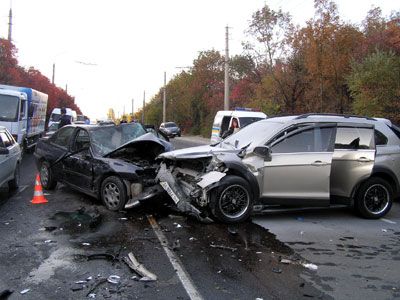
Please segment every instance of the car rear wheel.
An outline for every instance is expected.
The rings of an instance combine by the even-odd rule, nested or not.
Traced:
[[[249,183],[239,176],[228,175],[221,179],[222,183],[220,186],[211,192],[211,210],[214,216],[219,220],[226,223],[236,223],[245,221],[250,215],[252,211],[253,203],[252,195]]]
[[[356,208],[360,215],[366,218],[373,219],[377,219],[382,217],[388,213],[391,208],[393,200],[393,190],[391,186],[388,182],[383,179],[376,177],[372,177],[362,184],[358,191],[356,198]]]
[[[8,185],[10,190],[14,190],[18,189],[20,182],[20,165],[21,164],[17,163],[14,173],[14,177],[10,182],[9,180]]]
[[[40,179],[42,187],[47,190],[51,190],[55,188],[57,184],[57,182],[54,178],[54,176],[50,166],[49,162],[45,161],[43,161],[40,166],[40,170],[39,171],[40,175]]]
[[[123,209],[127,200],[127,194],[123,183],[119,177],[115,176],[110,176],[105,179],[102,183],[100,192],[102,201],[109,210],[116,211]]]

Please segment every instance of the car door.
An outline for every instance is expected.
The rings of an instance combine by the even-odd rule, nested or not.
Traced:
[[[336,137],[335,146],[332,164],[331,181],[331,195],[348,198],[350,197],[355,186],[364,179],[368,178],[371,174],[374,165],[376,148],[375,150],[374,129],[374,125],[358,124],[352,124],[344,123],[338,125]]]
[[[52,170],[56,180],[64,180],[63,161],[62,157],[63,157],[67,154],[72,136],[75,129],[74,127],[67,127],[60,128],[54,135],[49,138],[49,143],[42,143],[43,151],[42,149],[43,154],[43,158],[47,161],[53,166]]]
[[[63,161],[63,167],[64,171],[65,181],[73,185],[86,190],[92,190],[92,172],[93,158],[89,151],[90,143],[89,134],[85,129],[79,128],[74,134],[70,149],[70,154]]]
[[[9,158],[9,154],[0,154],[0,185],[4,184],[10,175],[10,170],[8,156]],[[4,133],[4,131],[0,131],[0,148],[5,149],[7,149],[6,148],[3,141]]]
[[[7,131],[5,131],[6,137],[7,135],[8,140],[9,148],[8,146],[9,154],[9,158],[11,166],[12,171],[12,175],[13,175],[18,162],[20,160],[21,156],[21,152],[20,148],[18,144],[14,139],[11,134]]]
[[[271,150],[271,161],[264,161],[263,176],[263,182],[262,197],[268,199],[268,203],[284,204],[289,205],[309,205],[324,206],[329,204],[330,194],[330,181],[331,165],[333,154],[333,147],[335,138],[336,124],[325,124],[321,125],[312,125],[294,128],[289,132],[283,132],[282,136],[276,139],[269,145]]]

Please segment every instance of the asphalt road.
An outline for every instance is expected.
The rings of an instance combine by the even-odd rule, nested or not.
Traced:
[[[391,214],[384,220],[373,221],[361,220],[345,210],[284,213],[254,217],[253,221],[233,226],[221,224],[201,224],[174,211],[162,202],[126,212],[113,213],[107,210],[96,200],[60,184],[54,191],[45,191],[48,204],[34,205],[30,203],[36,170],[32,155],[25,155],[22,167],[22,186],[18,191],[10,194],[6,188],[0,188],[0,256],[0,293],[7,289],[13,291],[9,299],[85,299],[92,297],[99,299],[299,299],[307,298],[328,299],[332,297],[338,299],[392,299],[398,297],[399,251],[399,205],[396,204]],[[137,281],[139,276],[122,261],[130,251],[138,261],[157,276],[157,282]],[[176,138],[171,141],[178,148],[203,144],[206,140],[197,138]],[[109,283],[106,279],[112,274],[120,277],[118,284]],[[303,267],[301,263],[312,263],[319,267],[316,271]],[[289,264],[282,263],[281,259],[288,259]],[[29,289],[24,295],[19,292]]]

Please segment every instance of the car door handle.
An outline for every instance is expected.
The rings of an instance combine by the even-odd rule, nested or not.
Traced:
[[[357,159],[357,161],[362,162],[370,162],[371,160],[365,157],[361,157]]]
[[[313,166],[324,166],[328,164],[328,163],[320,161],[321,160],[318,160],[310,164]]]

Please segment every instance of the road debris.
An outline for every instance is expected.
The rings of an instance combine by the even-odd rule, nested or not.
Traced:
[[[92,244],[85,242],[83,242],[82,245],[85,246],[90,246]]]
[[[174,224],[176,228],[183,228],[181,227],[183,226],[178,223],[174,222],[173,224]]]
[[[180,249],[181,245],[180,244],[180,240],[177,240],[173,242],[171,246],[171,249],[175,251],[176,250]]]
[[[294,262],[292,260],[288,259],[282,259],[279,261],[283,264],[291,264]]]
[[[20,295],[21,293],[22,295],[27,293],[31,290],[29,288],[27,289],[23,289],[25,290],[20,291]]]
[[[232,251],[233,252],[237,251],[237,248],[235,248],[227,246],[222,245],[210,244],[210,247],[215,248],[226,250]]]
[[[318,268],[318,266],[314,264],[310,263],[302,263],[302,267],[303,266],[308,269],[313,270],[317,270]]]
[[[117,275],[110,275],[107,279],[108,282],[112,284],[118,284],[120,283],[121,277]]]
[[[96,299],[96,294],[94,293],[90,293],[88,296],[88,298],[94,299],[95,297]]]
[[[236,228],[228,227],[228,232],[233,235],[237,235],[238,233],[237,229]]]
[[[75,284],[85,284],[88,282],[85,280],[79,280],[81,281],[76,281]]]
[[[381,231],[386,233],[387,231],[387,229],[381,229],[383,230]]]
[[[104,259],[113,261],[117,259],[116,258],[114,255],[107,253],[94,253],[96,254],[87,255],[87,259],[88,261],[93,260],[100,259]]]
[[[99,286],[107,282],[107,278],[101,277],[99,277],[92,285],[88,292],[86,296],[90,298],[95,298],[97,294],[93,293],[97,288]]]
[[[274,268],[276,267],[272,268],[272,272],[280,274],[281,272],[282,274],[282,270],[279,268]]]
[[[146,269],[143,265],[139,263],[131,251],[126,258],[125,256],[124,258],[124,262],[133,270],[141,276],[149,279],[151,279],[146,281],[155,281],[157,280],[157,276]]]
[[[123,221],[127,221],[129,219],[125,217],[120,217],[119,220]]]

